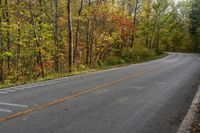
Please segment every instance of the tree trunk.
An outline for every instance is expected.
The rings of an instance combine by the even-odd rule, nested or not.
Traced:
[[[54,30],[53,34],[54,42],[56,47],[55,54],[55,71],[58,72],[60,71],[60,65],[59,67],[60,62],[59,59],[60,61],[59,56],[59,40],[58,25],[58,0],[53,0],[54,4],[53,4],[55,9],[54,22]]]
[[[0,0],[0,54],[4,53],[3,52],[3,42],[2,27],[2,18],[3,20],[2,16],[3,12],[1,5],[2,5],[2,0]],[[4,80],[4,76],[2,75],[4,75],[3,64],[3,57],[0,57],[0,82],[1,84]]]
[[[80,21],[78,18],[77,24],[75,38],[76,38],[75,43],[74,56],[74,60],[73,58],[74,62],[75,64],[76,62],[76,58],[78,46],[79,40],[79,36],[80,32],[79,34],[80,26]],[[79,11],[78,12],[78,17],[80,17],[83,7],[83,0],[81,0],[81,1],[80,5],[81,3]]]
[[[69,69],[69,72],[72,72],[73,64],[73,43],[72,28],[72,24],[71,9],[71,0],[67,0],[67,11],[68,17],[67,15],[68,23],[68,39],[69,51],[68,55],[69,53],[68,57],[69,55],[69,63],[68,61],[69,65],[68,63],[69,67],[68,65]]]
[[[133,47],[135,42],[135,38],[136,30],[135,31],[136,27],[137,15],[137,13],[139,4],[139,0],[136,0],[134,12],[133,25],[134,27],[132,31],[131,43],[131,47]]]
[[[11,53],[9,52],[11,52],[10,43],[10,18],[8,4],[8,0],[5,0],[5,20],[7,24],[7,29],[6,33],[7,31],[6,36],[6,40],[7,52]],[[11,58],[9,54],[7,57],[7,63],[8,75],[10,75],[11,64],[10,60],[11,62]]]
[[[17,13],[18,20],[17,18],[18,24],[18,29],[17,30],[18,34],[17,41],[18,41],[16,55],[16,81],[20,80],[19,79],[19,72],[20,74],[19,69],[20,56],[21,50],[20,42],[21,40],[21,25],[19,24],[20,20],[20,14],[19,10],[18,9]],[[17,4],[18,8],[19,9],[19,8],[21,1],[22,0],[17,0]]]
[[[160,25],[158,23],[157,27],[157,31],[156,40],[156,53],[159,53],[159,48],[160,34]]]
[[[34,17],[32,9],[32,0],[29,0],[29,9],[31,16],[32,25],[34,28],[34,32],[33,30],[34,35],[34,39],[35,37],[36,39],[35,38],[36,46],[38,49],[40,49],[41,44],[40,46],[40,44],[38,35],[35,29],[35,24]],[[43,78],[45,76],[44,73],[44,69],[42,59],[42,55],[40,50],[39,50],[38,51],[37,60],[37,64],[40,65],[41,70],[41,74]]]
[[[86,40],[86,64],[88,65],[89,64],[90,50],[90,20],[88,19],[87,23],[87,27]],[[91,4],[91,1],[89,0],[88,3],[89,8]]]

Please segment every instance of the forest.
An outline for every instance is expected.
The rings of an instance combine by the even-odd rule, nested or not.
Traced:
[[[20,84],[50,77],[61,77],[70,73],[82,71],[94,68],[117,65],[129,63],[135,63],[155,58],[167,52],[200,52],[200,0],[0,0],[0,84],[4,85],[13,84]]]

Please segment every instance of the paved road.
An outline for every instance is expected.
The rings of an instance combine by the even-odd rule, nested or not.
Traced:
[[[76,76],[43,82],[35,84],[16,87],[0,90],[0,133],[175,133],[177,129],[188,109],[197,89],[200,79],[200,56],[194,54],[172,53],[168,56],[161,59],[149,62],[113,69]]]

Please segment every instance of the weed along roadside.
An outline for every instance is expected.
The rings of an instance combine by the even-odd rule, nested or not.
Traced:
[[[77,69],[74,69],[73,72],[69,73],[57,74],[52,74],[48,76],[41,78],[28,80],[25,82],[20,83],[19,81],[17,84],[7,82],[0,84],[0,89],[5,89],[3,88],[11,87],[19,85],[29,84],[51,80],[59,78],[68,77],[83,74],[87,74],[87,73],[99,71],[113,68],[126,66],[128,65],[140,63],[155,60],[161,58],[162,58],[168,55],[169,54],[165,53],[161,55],[156,55],[151,53],[150,55],[146,54],[147,55],[143,56],[143,53],[139,53],[136,58],[131,57],[130,59],[126,59],[126,61],[122,57],[121,59],[117,58],[112,59],[108,58],[108,60],[106,60],[98,65],[91,67],[87,67],[83,65],[79,66],[81,68]]]

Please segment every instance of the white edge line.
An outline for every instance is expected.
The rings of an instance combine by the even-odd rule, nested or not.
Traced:
[[[0,94],[7,94],[9,92],[1,91],[0,90]]]
[[[22,107],[27,108],[29,106],[18,104],[10,103],[0,102],[0,105],[13,106],[18,107]]]
[[[13,112],[12,111],[7,109],[0,109],[0,112],[9,113]]]
[[[21,91],[25,89],[24,88],[17,88],[14,90],[19,91],[17,90]]]
[[[10,92],[14,92],[18,90],[13,90],[9,89],[11,90],[5,90],[3,91]]]

